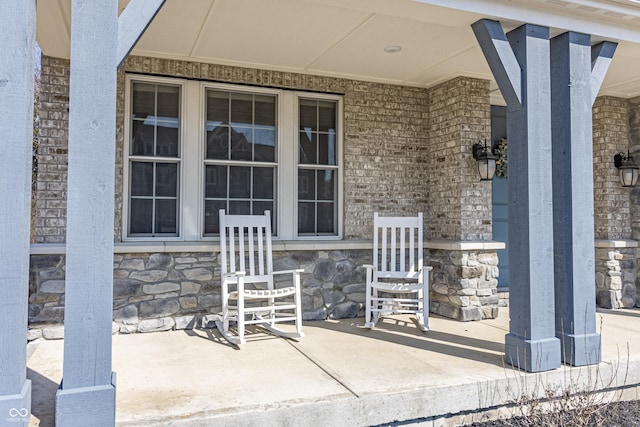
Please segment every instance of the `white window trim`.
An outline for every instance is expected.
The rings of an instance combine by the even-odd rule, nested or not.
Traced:
[[[124,120],[122,238],[124,242],[200,241],[205,242],[216,242],[220,238],[212,236],[204,236],[204,145],[206,136],[203,131],[205,123],[206,89],[216,89],[255,94],[277,95],[277,181],[276,188],[277,228],[278,234],[273,240],[288,241],[332,241],[341,240],[343,235],[343,176],[344,172],[343,151],[343,97],[337,95],[230,84],[131,74],[127,74],[125,81],[125,97]],[[181,128],[180,137],[179,212],[178,223],[179,235],[175,237],[128,236],[130,177],[129,167],[131,98],[131,81],[151,83],[177,85],[181,87],[180,124]],[[337,101],[337,180],[337,236],[298,236],[297,231],[298,131],[298,101],[301,97]]]
[[[206,95],[207,89],[213,89],[251,94],[256,94],[275,95],[277,108],[276,115],[277,135],[276,168],[278,172],[276,180],[276,194],[274,202],[276,204],[277,212],[276,218],[277,222],[276,230],[280,231],[282,224],[280,216],[281,209],[280,184],[282,180],[282,143],[284,126],[282,120],[284,113],[282,102],[286,93],[282,90],[259,87],[208,82],[198,82],[201,88],[200,93],[200,107],[201,109],[199,129],[204,129],[206,118],[204,117],[206,112]],[[218,241],[220,238],[213,236],[204,236],[204,190],[205,140],[205,132],[199,132],[199,172],[200,176],[199,187],[198,223],[199,227],[197,240],[210,241]],[[260,162],[251,162],[256,166],[260,166]],[[280,233],[279,235],[273,239],[280,238]]]
[[[343,209],[343,172],[344,168],[343,163],[343,105],[341,96],[297,91],[293,93],[295,103],[293,107],[295,109],[294,122],[290,127],[294,133],[294,150],[291,150],[293,158],[291,163],[287,162],[287,165],[292,165],[293,169],[292,174],[296,179],[291,180],[294,186],[292,190],[295,200],[293,204],[294,212],[294,234],[289,240],[338,240],[342,239]],[[337,172],[336,177],[338,181],[337,186],[337,235],[333,236],[311,236],[307,235],[299,236],[297,234],[298,202],[297,203],[298,185],[299,148],[298,150],[300,132],[298,108],[300,98],[337,101],[337,122],[336,143],[338,149],[336,155],[337,156],[335,168]],[[322,169],[323,165],[318,165],[318,168]],[[334,165],[330,165],[332,170]]]
[[[122,241],[155,241],[159,240],[168,241],[182,241],[183,230],[182,225],[184,221],[183,215],[184,211],[184,199],[182,194],[182,190],[185,177],[184,157],[185,151],[185,132],[186,128],[184,124],[185,106],[184,99],[185,81],[180,79],[144,76],[143,78],[133,75],[127,75],[125,81],[124,135],[123,154],[123,182],[122,193],[123,197],[122,218]],[[131,118],[131,91],[132,81],[147,83],[167,84],[180,87],[181,98],[180,107],[180,135],[179,152],[180,156],[178,182],[178,236],[159,236],[155,237],[145,236],[128,236],[129,221],[130,169],[130,158],[143,157],[149,156],[130,156]]]

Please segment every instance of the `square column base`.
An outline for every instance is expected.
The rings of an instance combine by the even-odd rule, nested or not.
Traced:
[[[72,427],[81,426],[112,427],[115,425],[116,403],[116,374],[112,371],[111,380],[111,384],[89,387],[83,387],[67,389],[62,389],[62,384],[56,394],[55,411],[55,421],[57,426]]]
[[[562,359],[563,363],[575,366],[583,366],[597,364],[601,362],[601,338],[600,334],[564,334],[560,333],[556,336],[561,340],[563,350]]]
[[[560,340],[554,337],[540,340],[528,340],[514,334],[507,334],[505,337],[505,362],[519,369],[523,369],[529,372],[541,372],[559,368],[561,364],[561,351]]]
[[[0,425],[4,425],[20,427],[28,427],[30,422],[31,414],[31,380],[26,380],[19,394],[12,395],[0,396]]]

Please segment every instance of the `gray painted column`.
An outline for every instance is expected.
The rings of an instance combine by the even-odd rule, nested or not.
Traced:
[[[479,20],[472,27],[507,104],[508,111],[509,169],[509,224],[510,292],[510,331],[505,338],[505,359],[508,363],[531,372],[545,371],[561,366],[560,341],[555,337],[553,259],[553,228],[551,164],[551,114],[549,32],[547,27],[525,24],[506,35],[497,21]]]
[[[111,335],[113,292],[113,277],[116,93],[117,66],[122,62],[166,0],[132,0],[118,19],[118,0],[105,0],[98,2],[72,1],[69,137],[69,158],[66,249],[65,322],[63,379],[56,397],[56,424],[60,426],[115,426],[115,374],[111,370],[112,350]]]
[[[592,76],[592,49],[589,35],[573,32],[568,32],[552,38],[551,45],[552,131],[553,137],[553,190],[554,222],[556,335],[562,341],[562,358],[564,362],[576,366],[580,366],[599,363],[601,359],[601,340],[597,330],[595,311],[595,285],[593,163],[592,134],[592,105],[610,61],[599,65],[596,58],[611,59],[617,45],[610,43],[594,48],[594,72]]]
[[[115,422],[115,376],[111,369],[112,349],[111,333],[113,288],[114,201],[116,102],[116,86],[118,11],[118,0],[87,1],[72,0],[70,92],[66,266],[65,327],[63,379],[56,397],[56,425],[61,426],[113,426]]]
[[[167,0],[131,0],[119,17],[118,22],[118,44],[117,57],[118,69],[122,64],[126,58],[166,1]]]
[[[0,157],[0,192],[2,199],[0,206],[0,307],[0,401],[0,425],[28,426],[31,407],[31,382],[26,379],[26,353],[28,314],[30,215],[34,87],[34,52],[36,15],[35,1],[5,0],[0,3],[0,26],[2,33],[0,40],[0,138],[3,151]]]

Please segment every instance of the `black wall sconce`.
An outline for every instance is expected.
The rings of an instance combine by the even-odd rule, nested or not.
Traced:
[[[620,181],[623,187],[631,187],[635,186],[638,180],[639,171],[639,167],[634,163],[632,157],[628,151],[626,155],[621,152],[614,156],[614,164],[617,169],[619,169],[619,173]]]
[[[473,145],[472,149],[473,157],[477,162],[479,175],[481,181],[489,181],[493,179],[496,169],[496,158],[493,154],[490,147],[487,146],[487,140],[485,139],[483,145],[479,142]]]

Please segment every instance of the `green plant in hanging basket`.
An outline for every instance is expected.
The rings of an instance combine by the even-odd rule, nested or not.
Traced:
[[[496,158],[496,175],[500,177],[507,177],[508,173],[508,144],[507,139],[503,138],[498,141],[495,149],[493,151]]]

